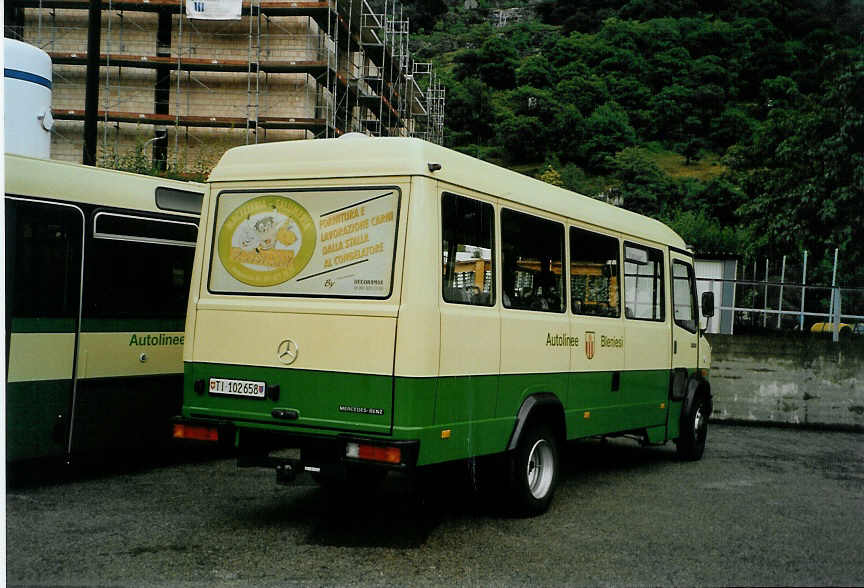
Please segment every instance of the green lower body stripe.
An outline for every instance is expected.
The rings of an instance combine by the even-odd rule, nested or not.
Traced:
[[[135,318],[125,319],[105,319],[83,318],[81,332],[137,332],[141,333],[156,332],[183,332],[185,327],[185,318],[150,319]],[[64,333],[75,332],[76,318],[29,318],[13,317],[11,321],[11,333]]]
[[[659,430],[667,431],[673,423],[677,432],[677,404],[671,407],[668,396],[670,370],[622,371],[616,389],[612,372],[554,373],[415,378],[202,363],[185,363],[183,416],[235,420],[236,426],[332,436],[347,432],[389,436],[395,439],[420,440],[419,465],[427,464],[499,452],[505,449],[514,428],[517,412],[527,396],[541,392],[553,393],[564,406],[568,439],[573,439],[624,431],[652,429],[652,441],[657,439]],[[263,398],[244,397],[218,393],[210,378],[244,381],[263,381],[271,392],[278,385],[278,400],[271,394]],[[276,420],[270,415],[274,408],[296,409],[300,418],[290,422]],[[195,381],[201,381],[199,392],[195,392]]]

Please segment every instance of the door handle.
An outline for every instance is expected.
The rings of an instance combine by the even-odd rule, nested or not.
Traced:
[[[673,354],[677,354],[677,341],[676,339],[673,343]]]
[[[299,411],[292,409],[275,409],[271,411],[271,416],[276,419],[285,420],[297,420],[299,417]]]

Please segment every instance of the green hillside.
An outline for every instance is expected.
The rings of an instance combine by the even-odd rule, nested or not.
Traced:
[[[699,0],[554,0],[515,2],[418,0],[406,3],[412,20],[415,56],[438,64],[447,88],[446,145],[667,221],[702,252],[723,251],[743,256],[797,254],[807,248],[823,282],[835,247],[841,247],[847,277],[864,286],[864,217],[864,0]]]

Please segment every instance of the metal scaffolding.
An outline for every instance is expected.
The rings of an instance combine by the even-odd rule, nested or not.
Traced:
[[[264,0],[243,0],[241,21],[198,21],[185,18],[185,0],[103,0],[103,8],[99,113],[102,155],[117,158],[122,133],[138,135],[152,126],[155,159],[157,145],[167,153],[168,131],[173,132],[173,163],[179,167],[181,150],[210,141],[204,129],[219,128],[241,132],[243,144],[285,139],[338,136],[346,132],[361,132],[375,136],[414,136],[441,144],[443,135],[445,92],[430,63],[416,63],[410,53],[410,23],[395,0],[341,0],[276,2]],[[87,0],[8,0],[14,20],[6,23],[6,34],[47,50],[55,66],[55,118],[59,121],[83,121],[83,86],[80,73],[86,63]],[[59,141],[74,133],[75,125],[64,127]]]

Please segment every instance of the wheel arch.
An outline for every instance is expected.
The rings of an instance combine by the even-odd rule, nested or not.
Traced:
[[[697,374],[690,377],[687,383],[686,391],[682,408],[682,415],[687,414],[695,398],[700,395],[704,396],[706,400],[707,413],[706,417],[710,417],[713,411],[713,398],[711,391],[710,383],[706,379],[700,375]]]
[[[528,425],[533,422],[543,422],[550,425],[554,434],[558,437],[559,442],[563,444],[566,440],[566,423],[563,405],[558,397],[550,392],[539,392],[526,397],[516,415],[516,422],[505,450],[510,451],[517,449],[520,440]]]

